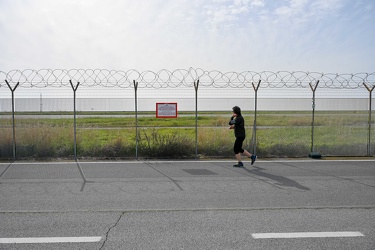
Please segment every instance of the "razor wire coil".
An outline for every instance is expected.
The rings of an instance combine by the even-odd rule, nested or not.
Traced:
[[[341,74],[298,71],[279,71],[275,72],[269,71],[258,72],[250,71],[237,72],[233,71],[229,72],[223,72],[216,70],[208,71],[198,68],[192,68],[188,69],[177,69],[172,71],[165,69],[157,71],[145,70],[147,71],[138,71],[134,69],[124,70],[92,69],[38,69],[13,70],[6,72],[0,70],[0,87],[7,87],[6,81],[13,86],[18,83],[20,87],[26,88],[63,87],[70,87],[70,80],[75,86],[78,82],[82,85],[88,87],[109,87],[132,88],[136,81],[139,88],[167,88],[194,87],[194,82],[199,81],[199,86],[219,88],[252,88],[253,83],[257,84],[260,80],[260,88],[309,88],[310,84],[315,85],[319,82],[319,88],[343,89],[349,89],[364,88],[364,84],[375,86],[375,72],[369,73]]]

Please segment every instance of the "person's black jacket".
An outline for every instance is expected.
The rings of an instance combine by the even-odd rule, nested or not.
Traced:
[[[238,115],[236,118],[233,116],[232,115],[230,122],[229,120],[229,125],[235,125],[234,130],[236,139],[238,137],[244,137],[246,136],[245,131],[244,119],[242,115]]]

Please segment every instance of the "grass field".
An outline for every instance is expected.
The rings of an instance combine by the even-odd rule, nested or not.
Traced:
[[[115,117],[104,117],[99,113],[79,113],[77,117],[77,156],[81,158],[134,158],[136,154],[136,121],[133,113],[110,113]],[[27,114],[15,115],[16,151],[18,158],[70,158],[74,156],[73,133],[73,116],[70,112],[71,118],[47,118],[51,114],[39,113]],[[257,154],[261,157],[306,157],[311,151],[312,114],[308,112],[259,112],[257,116],[256,145]],[[148,113],[142,113],[138,115],[138,156],[142,158],[195,158],[196,137],[195,130],[195,113],[180,113],[178,118],[161,119],[155,117]],[[368,132],[368,114],[364,112],[316,112],[315,117],[315,124],[314,151],[320,151],[323,155],[346,156],[362,156],[367,154]],[[232,149],[234,140],[233,131],[228,129],[228,121],[231,114],[223,112],[199,112],[198,117],[198,157],[203,158],[233,157]],[[8,118],[0,118],[0,159],[12,158],[12,120]],[[253,132],[254,114],[244,112],[247,136],[244,147],[250,151],[254,150]],[[371,142],[372,156],[375,152],[375,128],[374,117],[372,121]],[[85,117],[92,114],[95,117]]]

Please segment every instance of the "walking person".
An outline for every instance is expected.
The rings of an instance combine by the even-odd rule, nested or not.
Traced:
[[[241,111],[240,107],[236,106],[232,108],[233,113],[231,118],[229,122],[230,127],[229,128],[234,130],[235,137],[236,137],[234,145],[234,151],[236,158],[238,162],[237,164],[233,165],[233,167],[243,167],[242,158],[242,153],[246,156],[250,157],[252,166],[256,159],[256,155],[252,155],[251,153],[246,150],[245,151],[242,147],[246,136],[245,132],[245,128],[244,119],[241,113]]]

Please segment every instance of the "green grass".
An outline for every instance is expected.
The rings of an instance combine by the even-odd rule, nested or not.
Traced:
[[[261,113],[257,115],[257,126],[310,126],[312,121],[311,114],[299,113],[279,113],[275,114],[265,113]],[[324,126],[337,124],[346,125],[368,125],[368,115],[363,113],[336,113],[328,114],[323,112],[315,114],[315,126],[324,125]],[[83,118],[77,117],[77,126],[84,128],[87,127],[110,128],[117,127],[134,127],[136,122],[134,117],[87,117]],[[177,118],[172,118],[164,119],[152,117],[138,117],[138,125],[142,127],[191,127],[195,126],[196,119],[194,115],[189,116],[181,116]],[[30,119],[16,119],[16,126],[73,126],[73,115],[71,119]],[[202,114],[198,114],[198,126],[202,127],[223,126],[227,125],[230,114],[216,113],[209,116]],[[0,119],[0,127],[11,126],[12,119]],[[253,125],[253,115],[244,116],[248,126]]]
[[[309,154],[311,145],[311,112],[259,112],[257,118],[257,154],[261,157],[305,157]],[[134,117],[93,117],[83,118],[77,117],[77,157],[106,158],[134,158],[136,150],[136,133]],[[190,116],[181,116],[177,118],[161,119],[160,118],[139,116],[138,123],[138,156],[145,158],[195,158],[195,114],[190,112]],[[361,156],[366,154],[368,135],[368,115],[364,112],[317,112],[315,118],[315,131],[314,150],[319,151],[324,155]],[[21,158],[73,158],[73,118],[55,119],[21,119],[16,117],[16,134],[17,156]],[[231,114],[227,112],[198,113],[198,154],[202,157],[233,157],[232,149],[234,140],[233,131],[228,129],[228,121]],[[0,123],[0,158],[12,158],[12,120],[1,118]],[[250,112],[244,115],[247,127],[247,137],[244,146],[251,151],[254,145],[251,139],[254,115]],[[371,140],[372,144],[372,154],[375,154],[375,125],[373,125]]]

